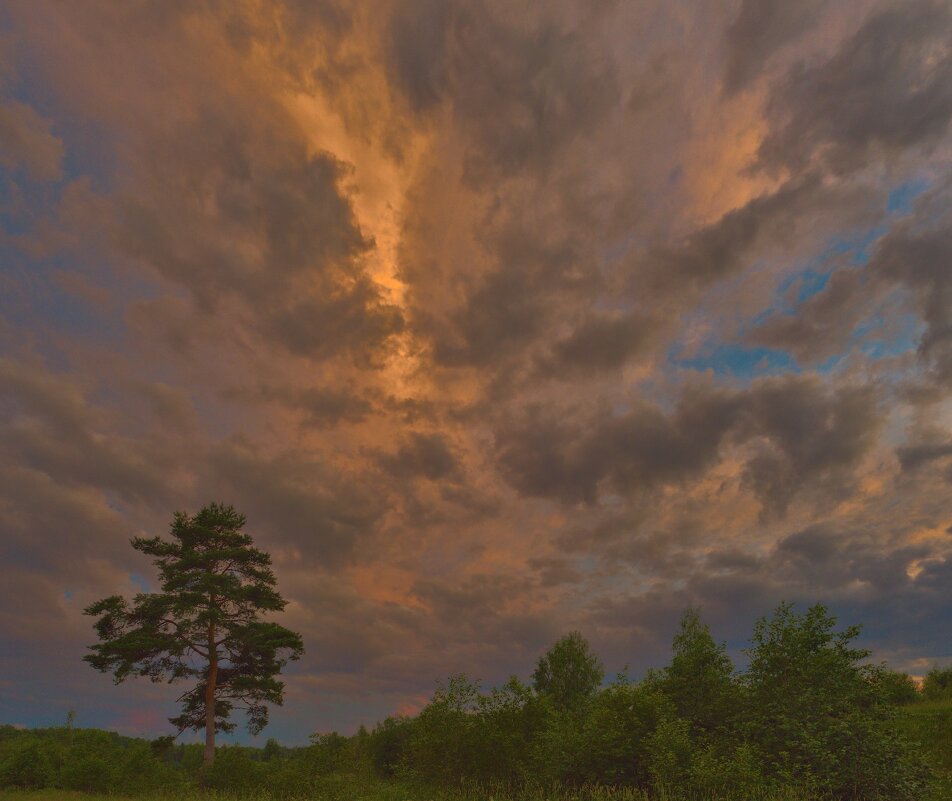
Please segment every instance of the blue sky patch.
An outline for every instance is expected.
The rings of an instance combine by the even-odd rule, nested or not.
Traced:
[[[129,574],[129,579],[133,585],[135,585],[141,592],[146,593],[151,592],[150,583],[146,578],[140,574],[134,572]]]
[[[920,178],[908,181],[898,186],[890,192],[887,199],[886,210],[891,214],[911,214],[913,201],[929,187],[929,181]]]
[[[747,378],[788,371],[798,372],[799,368],[791,355],[784,350],[762,347],[751,347],[730,343],[712,343],[704,348],[700,355],[686,359],[678,359],[676,353],[670,357],[673,363],[680,367],[700,371],[710,370],[719,375]]]

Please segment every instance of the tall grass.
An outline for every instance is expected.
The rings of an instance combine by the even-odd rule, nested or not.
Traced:
[[[738,795],[699,796],[685,795],[676,789],[647,792],[636,788],[595,786],[581,788],[528,786],[518,790],[472,786],[456,788],[437,788],[374,780],[363,780],[352,777],[331,777],[324,786],[302,798],[301,801],[818,801],[791,790]],[[134,796],[115,796],[58,790],[0,790],[0,801],[274,801],[266,788],[256,788],[240,794],[187,790],[170,793],[151,793]]]

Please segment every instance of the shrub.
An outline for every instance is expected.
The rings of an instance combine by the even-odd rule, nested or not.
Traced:
[[[55,785],[57,773],[52,744],[27,733],[5,739],[0,754],[0,786],[13,787],[25,789],[38,789]]]
[[[944,669],[935,666],[929,671],[924,680],[922,690],[923,697],[929,701],[952,699],[952,666]]]
[[[878,693],[885,702],[895,706],[901,706],[919,701],[923,697],[911,676],[902,672],[889,670],[884,667],[873,679],[879,683]]]
[[[706,624],[702,623],[698,611],[690,607],[682,617],[679,630],[673,640],[673,657],[671,665],[664,669],[658,678],[660,688],[673,702],[678,715],[689,722],[692,734],[696,737],[707,737],[716,734],[723,736],[735,729],[740,698],[739,688],[734,677],[734,666],[727,653],[724,645],[715,643]]]
[[[252,759],[249,749],[236,746],[225,746],[218,749],[213,763],[204,767],[201,774],[202,784],[207,788],[234,793],[248,792],[251,788],[263,786],[267,768],[265,763]]]
[[[670,773],[662,763],[680,764],[683,750],[681,735],[687,724],[677,720],[674,705],[665,695],[651,687],[618,682],[603,690],[594,700],[576,739],[574,763],[561,779],[578,783],[624,784],[646,787],[652,782],[654,772]],[[665,740],[670,736],[675,738],[669,742]]]
[[[748,690],[747,725],[752,744],[757,750],[769,777],[840,798],[894,799],[901,801],[916,797],[922,790],[925,774],[920,762],[896,732],[893,708],[882,695],[881,667],[862,664],[869,652],[850,646],[860,631],[855,625],[834,633],[835,620],[821,604],[813,607],[803,615],[795,613],[791,604],[780,604],[771,619],[758,620],[749,652],[751,664],[745,678]]]
[[[388,717],[376,726],[368,738],[367,747],[371,763],[377,775],[386,778],[392,778],[397,775],[408,751],[408,746],[413,733],[414,721],[406,717]]]

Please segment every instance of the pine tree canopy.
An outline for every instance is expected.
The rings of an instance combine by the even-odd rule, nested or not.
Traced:
[[[261,619],[262,613],[282,611],[287,603],[276,590],[270,555],[254,547],[252,537],[242,531],[246,517],[230,506],[212,503],[193,515],[175,512],[170,529],[171,539],[136,537],[130,542],[135,549],[152,557],[158,571],[161,592],[137,594],[130,602],[115,594],[84,609],[86,614],[98,617],[95,627],[100,640],[83,659],[99,671],[113,674],[116,684],[131,676],[145,676],[154,681],[192,680],[195,684],[180,697],[182,713],[170,720],[180,731],[206,729],[206,762],[214,758],[214,732],[235,730],[229,716],[236,707],[246,710],[249,731],[259,733],[268,722],[268,704],[282,704],[284,683],[275,678],[289,660],[297,660],[303,653],[302,637],[279,624]]]

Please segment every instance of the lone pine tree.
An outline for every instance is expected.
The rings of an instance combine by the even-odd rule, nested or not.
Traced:
[[[304,653],[300,635],[276,623],[261,621],[261,612],[281,611],[287,603],[276,590],[270,555],[252,546],[252,538],[241,531],[247,519],[230,506],[212,503],[193,516],[177,511],[170,526],[171,542],[157,537],[131,539],[133,548],[153,557],[159,572],[162,592],[137,594],[130,603],[122,596],[110,596],[86,608],[85,614],[99,617],[95,625],[100,641],[84,659],[100,672],[112,672],[116,684],[131,676],[146,676],[155,682],[193,679],[197,683],[180,697],[182,714],[170,720],[180,731],[205,729],[205,765],[213,763],[216,731],[233,731],[236,725],[228,720],[236,705],[246,710],[249,730],[258,734],[268,722],[268,704],[282,704],[284,684],[275,678],[289,660],[296,660]]]

